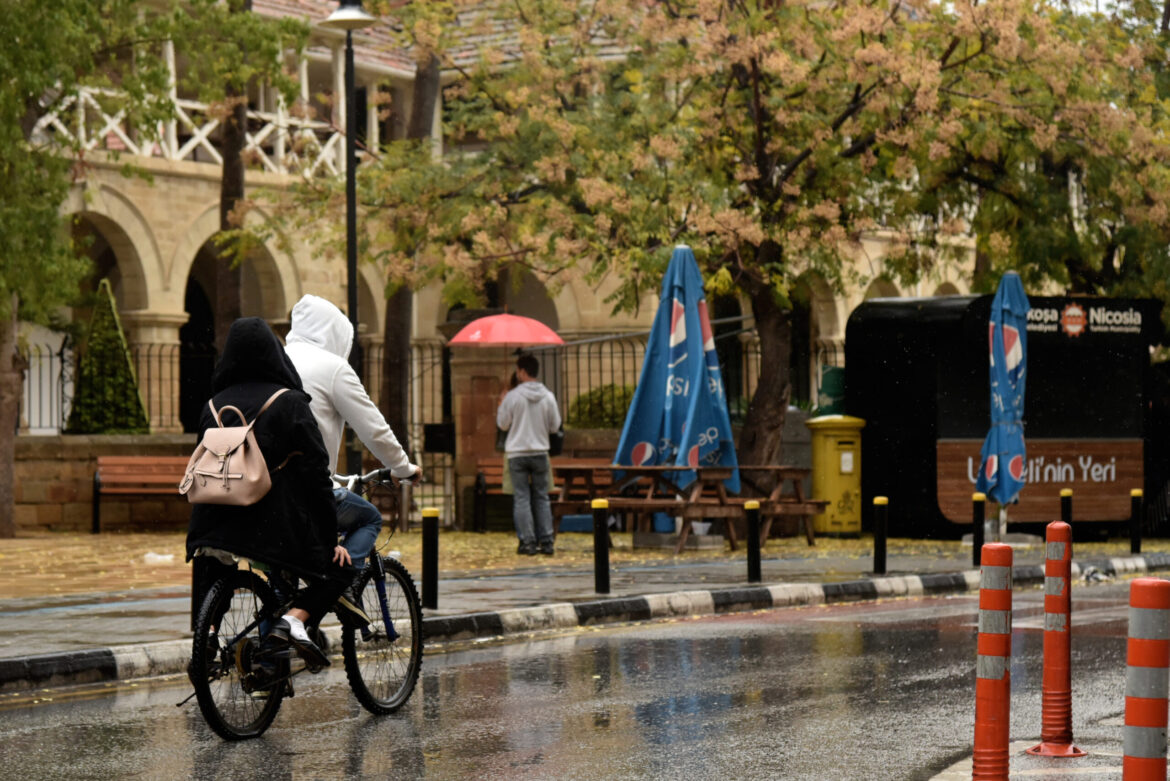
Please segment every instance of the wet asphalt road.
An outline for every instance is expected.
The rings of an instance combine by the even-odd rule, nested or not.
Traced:
[[[286,701],[273,727],[258,741],[224,744],[206,728],[193,701],[182,709],[173,705],[190,691],[184,681],[156,682],[94,693],[41,692],[42,701],[0,699],[0,779],[231,778],[312,779],[344,778],[771,779],[926,779],[969,754],[973,722],[976,596],[965,595],[783,610],[583,631],[504,645],[487,644],[426,656],[421,683],[408,706],[392,717],[373,718],[360,709],[339,670],[297,679],[297,697]],[[1119,741],[1125,670],[1125,584],[1075,589],[1073,654],[1074,734],[1085,747]],[[1042,639],[1042,591],[1015,592],[1012,739],[1038,738]]]

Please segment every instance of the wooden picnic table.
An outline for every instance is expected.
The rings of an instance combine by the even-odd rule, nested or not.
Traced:
[[[737,549],[737,536],[733,520],[745,517],[744,503],[746,497],[728,496],[724,482],[732,476],[732,467],[699,467],[695,469],[696,479],[684,488],[676,484],[676,474],[684,471],[675,466],[635,466],[584,462],[558,463],[554,459],[553,468],[561,488],[553,503],[554,513],[587,512],[592,498],[607,498],[610,509],[632,513],[644,529],[653,513],[663,512],[682,518],[683,523],[676,549],[681,552],[696,520],[723,519],[723,531],[733,551]],[[774,518],[784,516],[803,517],[806,537],[810,545],[815,544],[811,516],[823,510],[824,503],[804,498],[803,481],[811,471],[804,468],[779,465],[771,466],[739,465],[742,479],[759,493],[766,493],[747,475],[758,473],[772,476],[775,482],[766,499],[761,499],[761,545],[768,538]]]

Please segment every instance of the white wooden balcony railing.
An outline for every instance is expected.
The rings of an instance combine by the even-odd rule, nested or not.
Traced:
[[[207,104],[185,99],[175,99],[175,120],[144,130],[130,127],[125,118],[125,111],[105,108],[120,104],[118,92],[108,89],[88,88],[63,100],[36,123],[32,137],[33,144],[65,143],[84,152],[105,151],[171,160],[222,164],[218,143],[219,119],[213,116]],[[249,110],[244,159],[271,173],[298,174],[307,178],[338,175],[344,171],[344,132],[330,123],[298,117],[285,110],[274,113]]]

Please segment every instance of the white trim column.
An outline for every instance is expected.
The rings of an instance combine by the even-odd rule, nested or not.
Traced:
[[[173,107],[177,110],[177,76],[174,44],[173,40],[168,39],[163,42],[163,54],[168,73],[168,95]],[[165,121],[163,159],[173,160],[177,159],[178,147],[178,121],[174,118]]]
[[[120,312],[120,318],[134,362],[139,387],[153,433],[182,433],[182,424],[180,418],[180,350],[179,329],[189,318],[187,312],[167,313],[144,310]]]
[[[332,48],[333,92],[333,110],[334,124],[343,134],[347,131],[347,119],[345,111],[345,48],[343,44]],[[338,172],[344,173],[346,169],[345,150],[345,143],[339,143],[336,150]]]

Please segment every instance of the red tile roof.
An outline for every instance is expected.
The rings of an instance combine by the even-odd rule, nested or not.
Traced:
[[[391,26],[396,20],[382,16],[378,23],[355,34],[354,49],[356,62],[371,64],[411,74],[415,72],[416,66],[410,52],[395,45],[391,32]],[[315,27],[339,7],[336,0],[254,0],[253,10],[264,15],[278,18],[293,17],[306,20]],[[318,42],[309,44],[309,50],[315,53],[328,55],[329,47]]]

